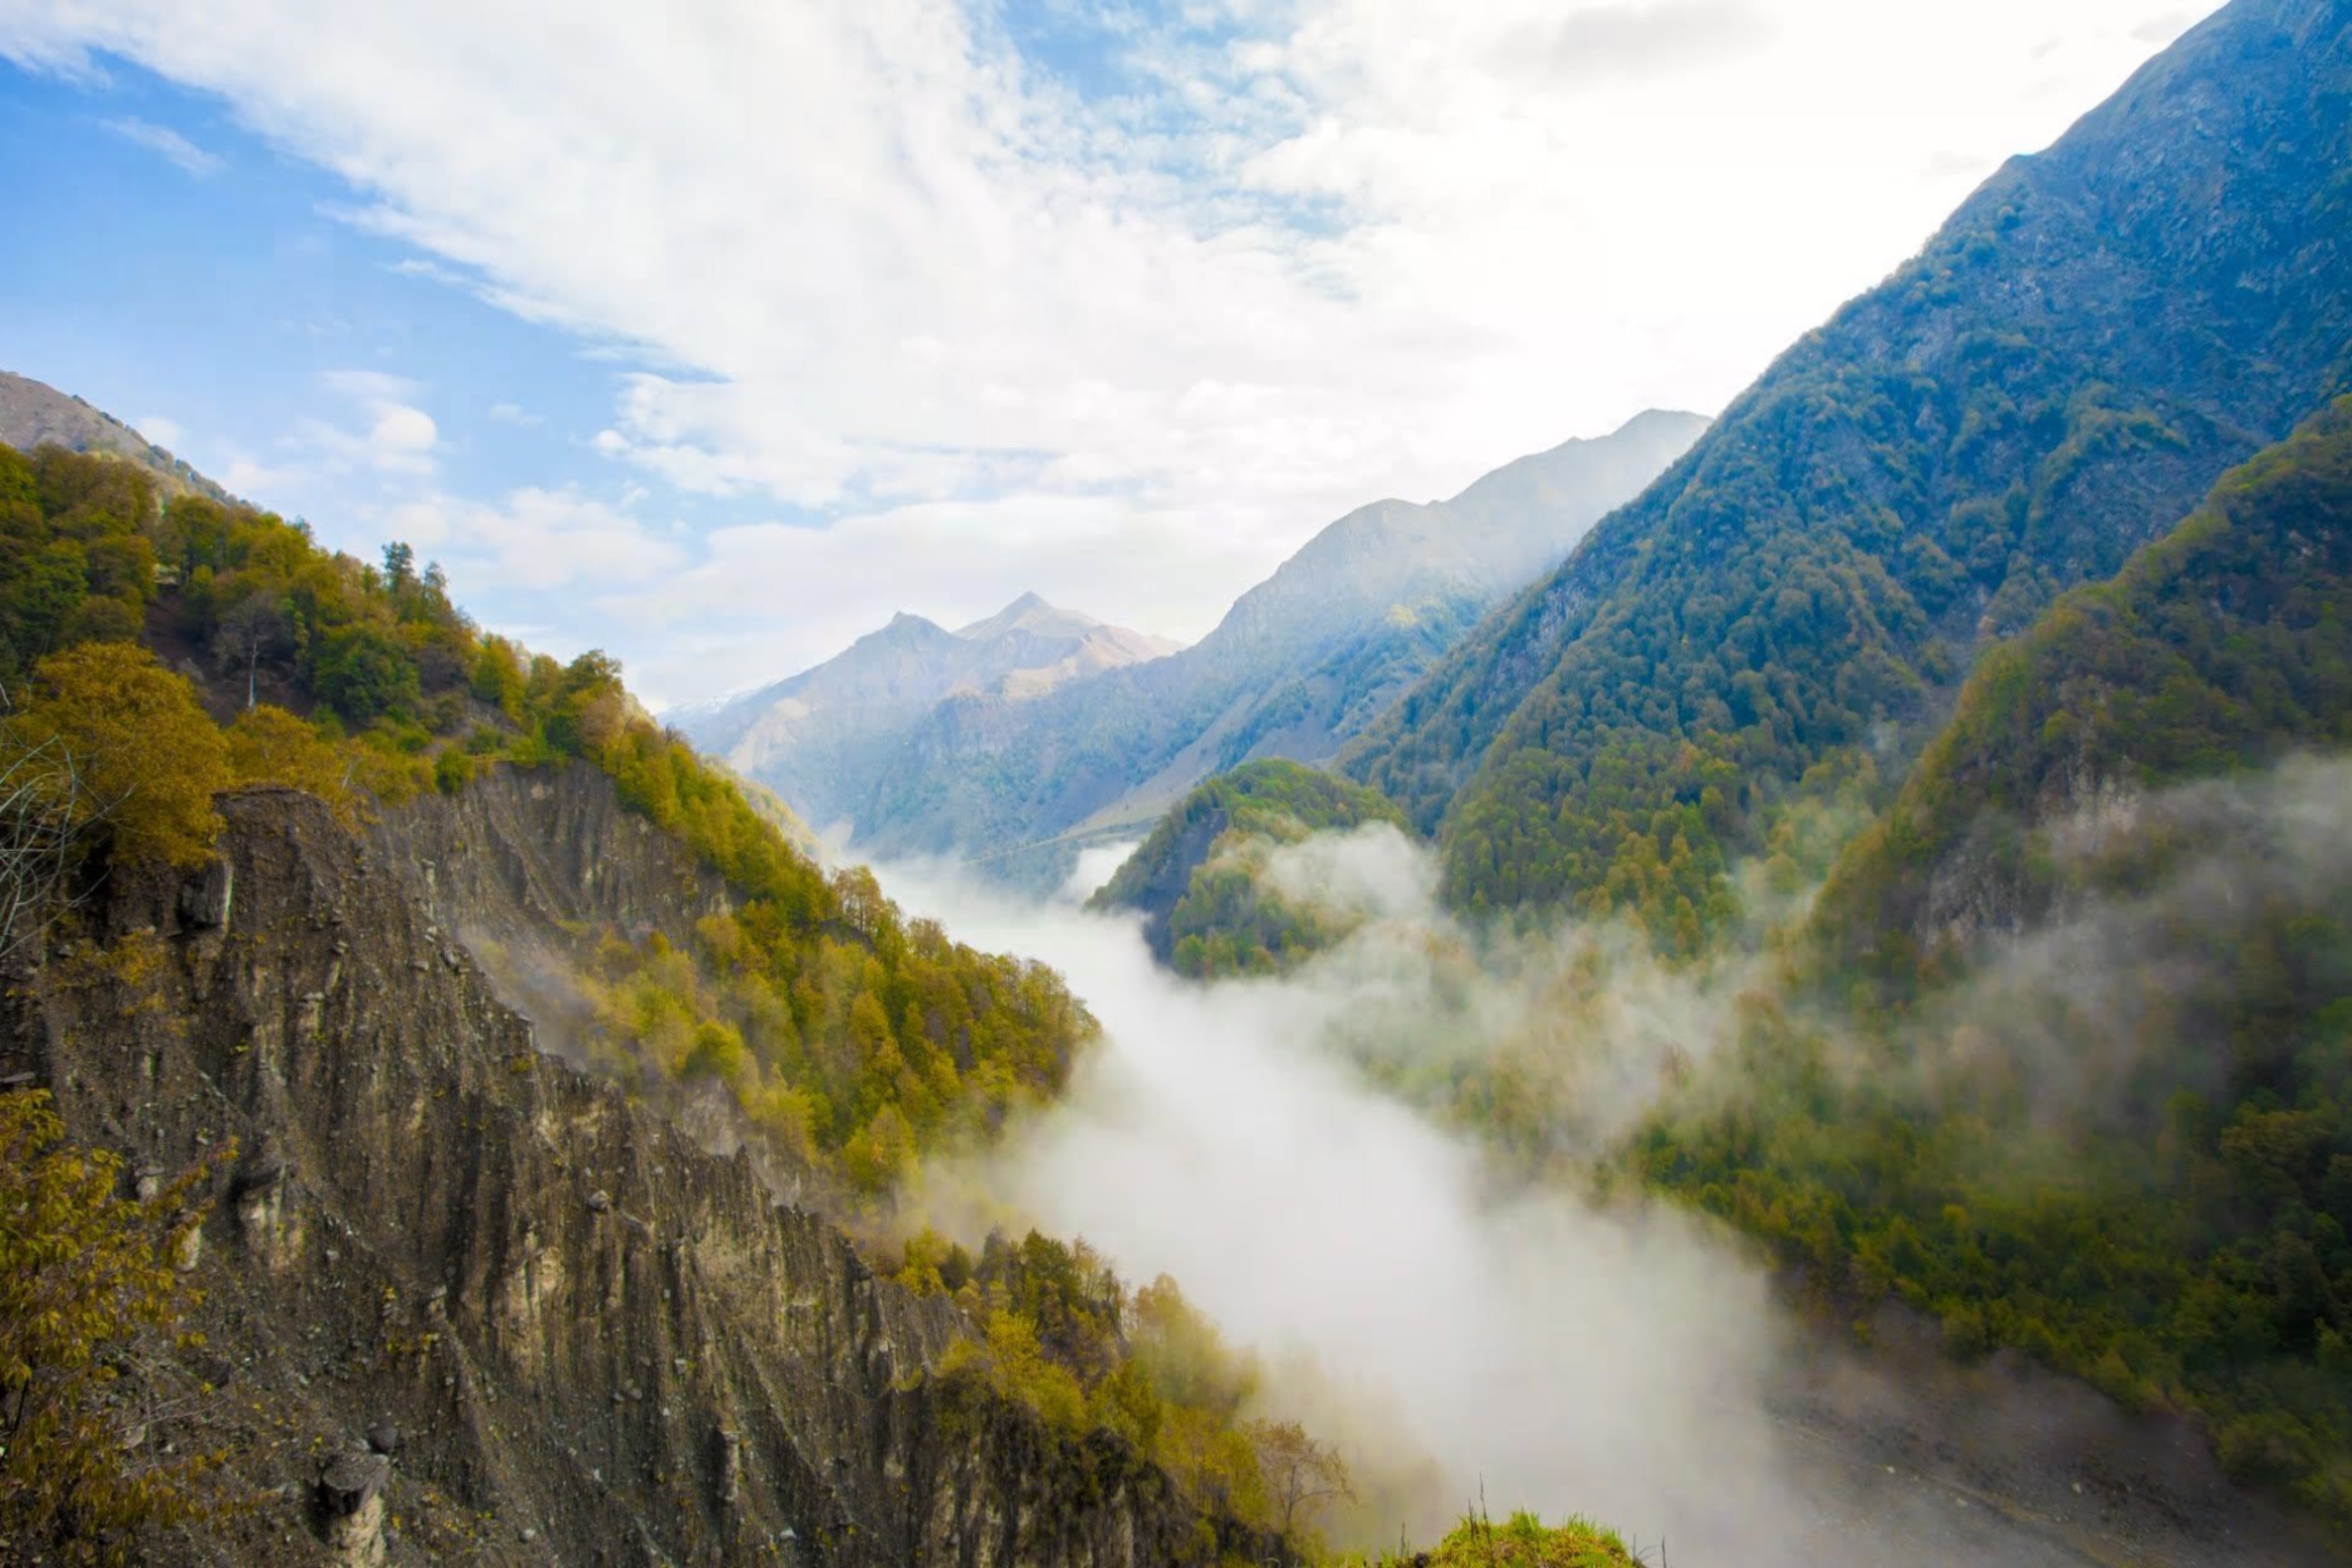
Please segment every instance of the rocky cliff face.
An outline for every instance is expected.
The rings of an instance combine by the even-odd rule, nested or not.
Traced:
[[[607,926],[634,940],[656,931],[683,942],[699,918],[731,907],[726,884],[673,837],[622,806],[610,777],[593,766],[489,770],[458,795],[425,795],[387,814],[369,831],[369,844],[433,921],[480,942],[560,942]]]
[[[362,845],[309,796],[268,789],[226,797],[222,865],[198,878],[119,879],[87,912],[86,931],[11,984],[0,1076],[50,1086],[75,1137],[122,1150],[146,1170],[174,1169],[225,1135],[239,1141],[195,1261],[205,1345],[184,1369],[192,1404],[144,1440],[228,1447],[234,1478],[261,1493],[222,1539],[160,1542],[161,1561],[1143,1564],[1212,1558],[1221,1531],[1120,1443],[1067,1443],[972,1388],[923,1377],[953,1332],[951,1309],[874,1278],[836,1229],[773,1200],[746,1158],[715,1158],[666,1121],[545,1055],[452,931],[468,912],[488,924],[628,910],[657,921],[724,892],[694,879],[657,835],[634,850],[599,836],[636,833],[600,778],[506,778],[458,803],[394,820]],[[501,836],[491,825],[533,812],[537,832]]]

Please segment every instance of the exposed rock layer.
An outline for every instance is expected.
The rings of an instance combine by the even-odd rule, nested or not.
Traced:
[[[224,799],[226,877],[119,879],[90,913],[100,938],[68,944],[14,990],[0,1068],[53,1086],[73,1136],[126,1151],[137,1167],[172,1169],[226,1135],[243,1151],[221,1184],[201,1257],[205,1442],[230,1444],[235,1478],[268,1492],[222,1543],[166,1542],[165,1560],[636,1563],[709,1562],[1147,1564],[1213,1556],[1218,1532],[1123,1444],[1055,1440],[1021,1412],[921,1375],[952,1334],[951,1309],[873,1277],[841,1234],[813,1215],[776,1205],[747,1160],[711,1157],[667,1122],[534,1049],[531,1025],[499,1001],[473,956],[446,932],[485,865],[460,855],[398,875],[306,795],[259,789]],[[543,811],[537,839],[561,858],[560,826],[607,896],[700,898],[664,885],[666,844],[634,856],[593,837],[615,830],[597,782],[562,783],[535,803],[526,780],[483,792],[457,812]],[[437,925],[404,884],[425,879],[449,900]],[[372,1430],[394,1436],[385,1466],[354,1463]],[[562,881],[520,879],[557,913]]]

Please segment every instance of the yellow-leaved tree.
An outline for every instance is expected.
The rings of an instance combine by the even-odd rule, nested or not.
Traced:
[[[29,742],[53,741],[72,762],[80,785],[74,810],[110,829],[112,856],[121,864],[163,863],[187,868],[205,863],[223,824],[212,805],[213,795],[233,783],[226,738],[199,704],[191,683],[161,665],[149,651],[129,643],[88,643],[47,657],[34,670],[33,697],[21,725]]]
[[[229,763],[238,783],[281,784],[304,791],[324,799],[348,825],[354,820],[355,801],[346,779],[346,759],[310,724],[287,710],[269,704],[258,704],[243,712],[227,731]]]
[[[110,1152],[70,1145],[45,1091],[0,1092],[0,1560],[112,1564],[131,1561],[141,1528],[188,1522],[205,1517],[215,1501],[207,1482],[222,1456],[199,1452],[164,1455],[145,1436],[159,1396],[146,1371],[170,1342],[193,1342],[179,1330],[183,1315],[199,1298],[174,1265],[204,1213],[196,1193],[225,1148],[144,1201],[121,1195],[122,1162]]]

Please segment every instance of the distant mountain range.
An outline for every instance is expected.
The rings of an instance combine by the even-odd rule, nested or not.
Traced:
[[[1182,645],[1058,608],[1030,592],[985,620],[951,631],[919,616],[902,613],[832,659],[786,679],[712,704],[679,709],[664,716],[701,747],[777,793],[804,818],[824,828],[856,817],[866,783],[919,721],[940,701],[962,693],[1015,704],[1045,695],[1063,683],[1167,656]]]
[[[1202,643],[1164,658],[1097,658],[1056,682],[1022,673],[1051,663],[1004,665],[994,680],[904,679],[812,731],[799,705],[816,706],[802,681],[830,687],[836,665],[854,660],[864,692],[871,668],[931,667],[921,649],[950,651],[948,633],[905,616],[829,665],[709,712],[675,715],[685,732],[822,823],[847,823],[860,852],[1015,856],[1145,824],[1206,776],[1254,757],[1324,761],[1376,719],[1495,604],[1565,555],[1597,519],[1643,489],[1707,428],[1700,415],[1651,411],[1601,439],[1576,440],[1507,465],[1446,501],[1376,501],[1330,524],[1245,595]]]
[[[27,451],[50,443],[74,451],[110,454],[132,462],[154,477],[165,496],[195,493],[226,503],[234,500],[228,491],[164,448],[150,441],[130,426],[74,396],[22,375],[0,370],[0,443]]]

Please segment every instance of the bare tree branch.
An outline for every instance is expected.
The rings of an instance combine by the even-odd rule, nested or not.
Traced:
[[[97,799],[70,750],[60,738],[31,731],[0,692],[0,964],[13,960],[26,945],[39,939],[53,915],[74,901],[66,895],[71,868],[86,826],[121,804]]]

